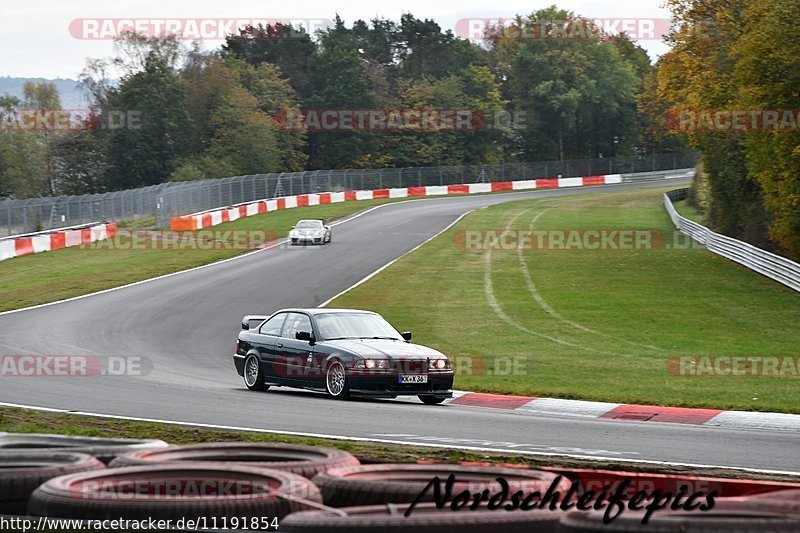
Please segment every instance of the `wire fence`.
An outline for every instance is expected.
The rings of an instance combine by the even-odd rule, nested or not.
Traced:
[[[21,200],[11,199],[0,201],[0,237],[98,221],[123,221],[152,217],[158,227],[168,227],[170,217],[262,199],[290,195],[332,191],[355,190],[520,180],[542,178],[620,174],[679,169],[695,166],[699,158],[696,152],[642,156],[483,165],[365,169],[319,170],[290,173],[258,174],[217,179],[167,183],[137,189],[78,196],[47,197]]]

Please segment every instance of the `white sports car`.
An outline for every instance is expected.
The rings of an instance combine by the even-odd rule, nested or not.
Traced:
[[[300,220],[291,230],[289,235],[291,244],[319,244],[323,245],[327,243],[331,242],[332,232],[330,227],[323,224],[322,220]]]

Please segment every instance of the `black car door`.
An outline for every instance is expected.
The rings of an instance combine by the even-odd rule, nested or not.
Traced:
[[[281,372],[285,382],[298,386],[313,386],[313,371],[310,367],[313,362],[313,347],[309,342],[296,339],[296,333],[301,331],[313,333],[310,317],[306,313],[294,312],[289,312],[283,326],[281,336],[276,343],[276,350],[279,354],[276,363],[276,371]]]
[[[258,350],[262,364],[262,371],[266,380],[274,382],[277,376],[275,366],[276,360],[279,354],[277,344],[287,313],[279,313],[262,323],[258,330],[258,334],[255,336],[254,347]]]

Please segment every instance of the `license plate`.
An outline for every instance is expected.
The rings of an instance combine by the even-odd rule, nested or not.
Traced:
[[[427,383],[428,379],[428,375],[402,375],[398,377],[398,382],[402,384],[407,383]]]

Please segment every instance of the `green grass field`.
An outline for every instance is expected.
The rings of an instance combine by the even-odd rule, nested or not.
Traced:
[[[705,224],[704,216],[691,206],[687,202],[685,199],[680,201],[674,202],[674,206],[679,214],[685,218],[701,224]]]
[[[0,262],[0,312],[63,299],[114,287],[202,265],[244,253],[247,249],[199,249],[190,245],[181,247],[175,246],[169,249],[135,249],[129,236],[119,236],[112,241],[95,243],[94,247],[76,247],[16,258]],[[262,231],[274,237],[285,237],[293,224],[301,218],[320,218],[328,221],[348,216],[358,211],[393,200],[368,200],[289,209],[244,218],[210,228],[206,231],[222,231],[237,230]],[[141,229],[141,224],[120,225],[129,230]]]
[[[457,374],[456,387],[465,390],[591,400],[734,409],[800,412],[797,394],[800,378],[793,376],[683,376],[668,372],[667,361],[677,356],[798,356],[800,351],[800,294],[709,252],[674,232],[661,200],[666,188],[520,201],[477,210],[452,229],[362,285],[335,300],[329,306],[365,308],[380,312],[401,330],[413,330],[415,341],[436,347],[457,360],[473,362]],[[506,229],[552,230],[652,230],[654,247],[637,250],[595,250],[565,249],[490,251],[464,250],[464,230]]]

